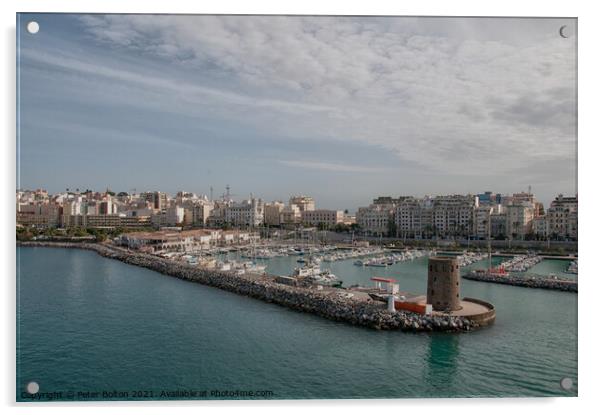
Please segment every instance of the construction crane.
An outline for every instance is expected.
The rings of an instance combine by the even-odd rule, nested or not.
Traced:
[[[231,194],[230,192],[230,188],[229,184],[227,185],[226,186],[226,193],[222,195],[222,199],[225,201],[230,201],[233,196],[237,196],[235,194]]]

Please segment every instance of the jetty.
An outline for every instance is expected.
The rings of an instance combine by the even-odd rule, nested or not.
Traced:
[[[562,279],[555,277],[546,277],[531,275],[525,275],[519,276],[503,273],[488,272],[483,270],[477,270],[464,274],[463,278],[470,280],[493,283],[517,286],[521,287],[547,289],[578,293],[578,283],[576,280]]]
[[[275,276],[247,273],[240,276],[234,272],[212,270],[182,262],[177,262],[151,254],[136,252],[107,243],[94,243],[50,242],[33,241],[29,242],[18,242],[18,246],[29,247],[47,247],[83,249],[93,251],[104,257],[121,261],[125,263],[142,267],[170,276],[202,284],[285,307],[294,310],[314,314],[328,319],[379,330],[396,330],[414,332],[431,332],[435,331],[454,332],[467,332],[489,324],[493,319],[487,321],[472,319],[468,316],[449,313],[423,314],[402,310],[389,310],[383,302],[373,300],[367,295],[360,295],[344,288],[313,286],[306,287],[289,285],[277,282]],[[494,310],[491,305],[491,314]]]

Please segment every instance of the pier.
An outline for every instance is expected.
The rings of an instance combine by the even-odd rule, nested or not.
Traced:
[[[482,271],[473,271],[463,275],[463,278],[476,281],[509,285],[530,288],[536,288],[572,292],[578,293],[578,282],[575,280],[571,280],[527,275],[523,276],[517,276],[509,274],[500,274]]]
[[[173,261],[150,254],[135,252],[109,244],[89,243],[76,243],[24,242],[19,246],[67,248],[84,249],[94,251],[102,256],[129,264],[147,268],[163,274],[217,288],[286,307],[293,310],[310,313],[329,319],[378,330],[396,330],[418,332],[444,331],[449,332],[464,332],[474,330],[490,322],[450,313],[424,314],[401,310],[390,312],[382,302],[373,300],[368,296],[341,288],[315,286],[301,287],[277,283],[273,276],[254,274],[238,275],[232,272],[210,270],[184,263]]]

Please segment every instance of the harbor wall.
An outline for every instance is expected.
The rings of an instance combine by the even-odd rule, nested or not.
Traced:
[[[221,289],[267,302],[277,304],[298,311],[307,312],[332,320],[345,322],[354,325],[383,330],[396,330],[418,332],[443,331],[452,332],[465,332],[481,327],[480,323],[465,317],[422,315],[410,312],[398,311],[394,313],[388,312],[384,304],[374,301],[368,301],[340,295],[349,292],[343,289],[326,292],[311,288],[295,287],[277,283],[270,277],[256,275],[239,276],[232,272],[210,270],[172,261],[151,255],[128,251],[122,248],[95,243],[57,243],[36,241],[18,243],[18,246],[71,248],[92,250],[104,257],[119,260],[125,263],[147,268],[163,274]]]
[[[578,282],[569,280],[558,280],[547,278],[524,277],[508,275],[502,276],[494,275],[483,273],[469,273],[464,275],[462,277],[470,280],[516,286],[528,288],[536,288],[572,292],[578,293]]]
[[[465,301],[475,303],[485,307],[489,310],[480,314],[475,314],[468,316],[470,320],[477,323],[482,326],[492,324],[495,319],[496,314],[494,305],[488,302],[475,298],[466,297],[462,299]]]

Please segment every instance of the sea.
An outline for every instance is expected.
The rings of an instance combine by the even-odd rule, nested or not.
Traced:
[[[17,247],[17,401],[83,400],[244,399],[322,399],[578,396],[577,350],[577,294],[461,280],[461,296],[479,298],[496,305],[497,319],[492,326],[469,333],[408,333],[360,328],[175,278],[99,256],[94,252],[75,249]],[[354,259],[321,264],[349,285],[369,285],[372,276],[394,277],[404,292],[425,293],[428,258],[424,257],[383,268],[353,266]],[[295,256],[265,259],[269,273],[287,275],[298,265]],[[544,260],[528,272],[563,276],[569,261]],[[40,390],[33,394],[27,391],[34,383]],[[485,267],[485,260],[468,267]]]

